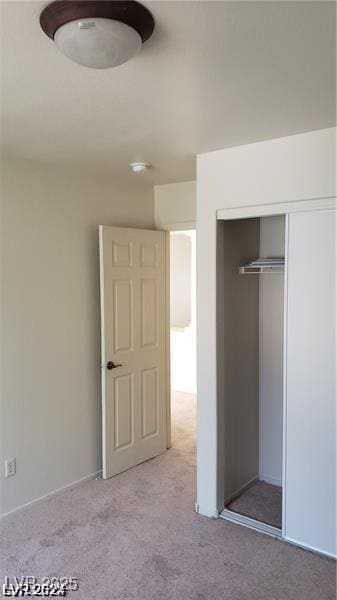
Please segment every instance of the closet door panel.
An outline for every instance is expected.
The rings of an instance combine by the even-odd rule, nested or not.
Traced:
[[[285,457],[285,537],[300,544],[336,556],[336,210],[326,210],[289,214],[288,243],[287,324],[286,335],[286,434]]]

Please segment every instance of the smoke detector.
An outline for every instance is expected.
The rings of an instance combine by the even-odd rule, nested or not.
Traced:
[[[44,8],[40,16],[40,25],[45,34],[54,41],[58,49],[74,62],[91,68],[102,69],[114,67],[131,59],[140,49],[142,45],[151,35],[154,29],[154,20],[149,10],[139,3],[132,0],[56,0]]]
[[[146,172],[150,167],[150,165],[149,163],[141,162],[132,162],[130,165],[130,166],[132,170],[135,174],[142,174]]]

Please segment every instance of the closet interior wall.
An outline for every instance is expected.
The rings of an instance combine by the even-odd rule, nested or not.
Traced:
[[[219,277],[223,282],[219,300],[218,311],[222,325],[222,332],[218,329],[218,336],[224,337],[220,342],[222,347],[219,353],[218,374],[222,374],[220,397],[221,399],[224,439],[223,449],[224,487],[225,504],[250,482],[258,478],[259,468],[259,288],[259,276],[239,276],[239,266],[259,256],[260,232],[260,219],[244,219],[244,220],[222,221],[220,227],[222,247],[219,259]]]
[[[278,485],[282,485],[283,360],[283,310],[284,274],[239,275],[239,267],[258,257],[284,256],[284,242],[285,216],[249,219],[218,221],[217,252],[217,350],[218,421],[219,435],[223,442],[219,447],[218,468],[226,474],[218,479],[224,482],[224,489],[219,489],[225,505],[253,482],[259,479]]]
[[[278,486],[282,486],[283,430],[283,356],[284,334],[284,273],[258,275],[259,283],[259,479]],[[260,257],[285,257],[285,215],[260,218]]]

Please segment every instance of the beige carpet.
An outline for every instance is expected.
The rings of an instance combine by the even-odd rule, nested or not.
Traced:
[[[80,589],[66,597],[75,600],[335,600],[335,562],[240,526],[221,520],[208,519],[194,513],[195,489],[195,404],[193,396],[178,394],[175,400],[174,448],[162,456],[107,481],[102,480],[86,482],[42,501],[4,519],[1,525],[0,575],[74,576],[79,578]]]
[[[258,481],[229,504],[227,508],[235,512],[252,518],[271,525],[278,528],[282,528],[282,487],[269,484],[263,481]]]

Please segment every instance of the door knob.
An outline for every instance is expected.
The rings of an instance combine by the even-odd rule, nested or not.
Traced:
[[[122,365],[120,364],[114,364],[114,362],[112,361],[108,361],[106,365],[106,368],[109,370],[111,370],[118,367],[122,367]]]

